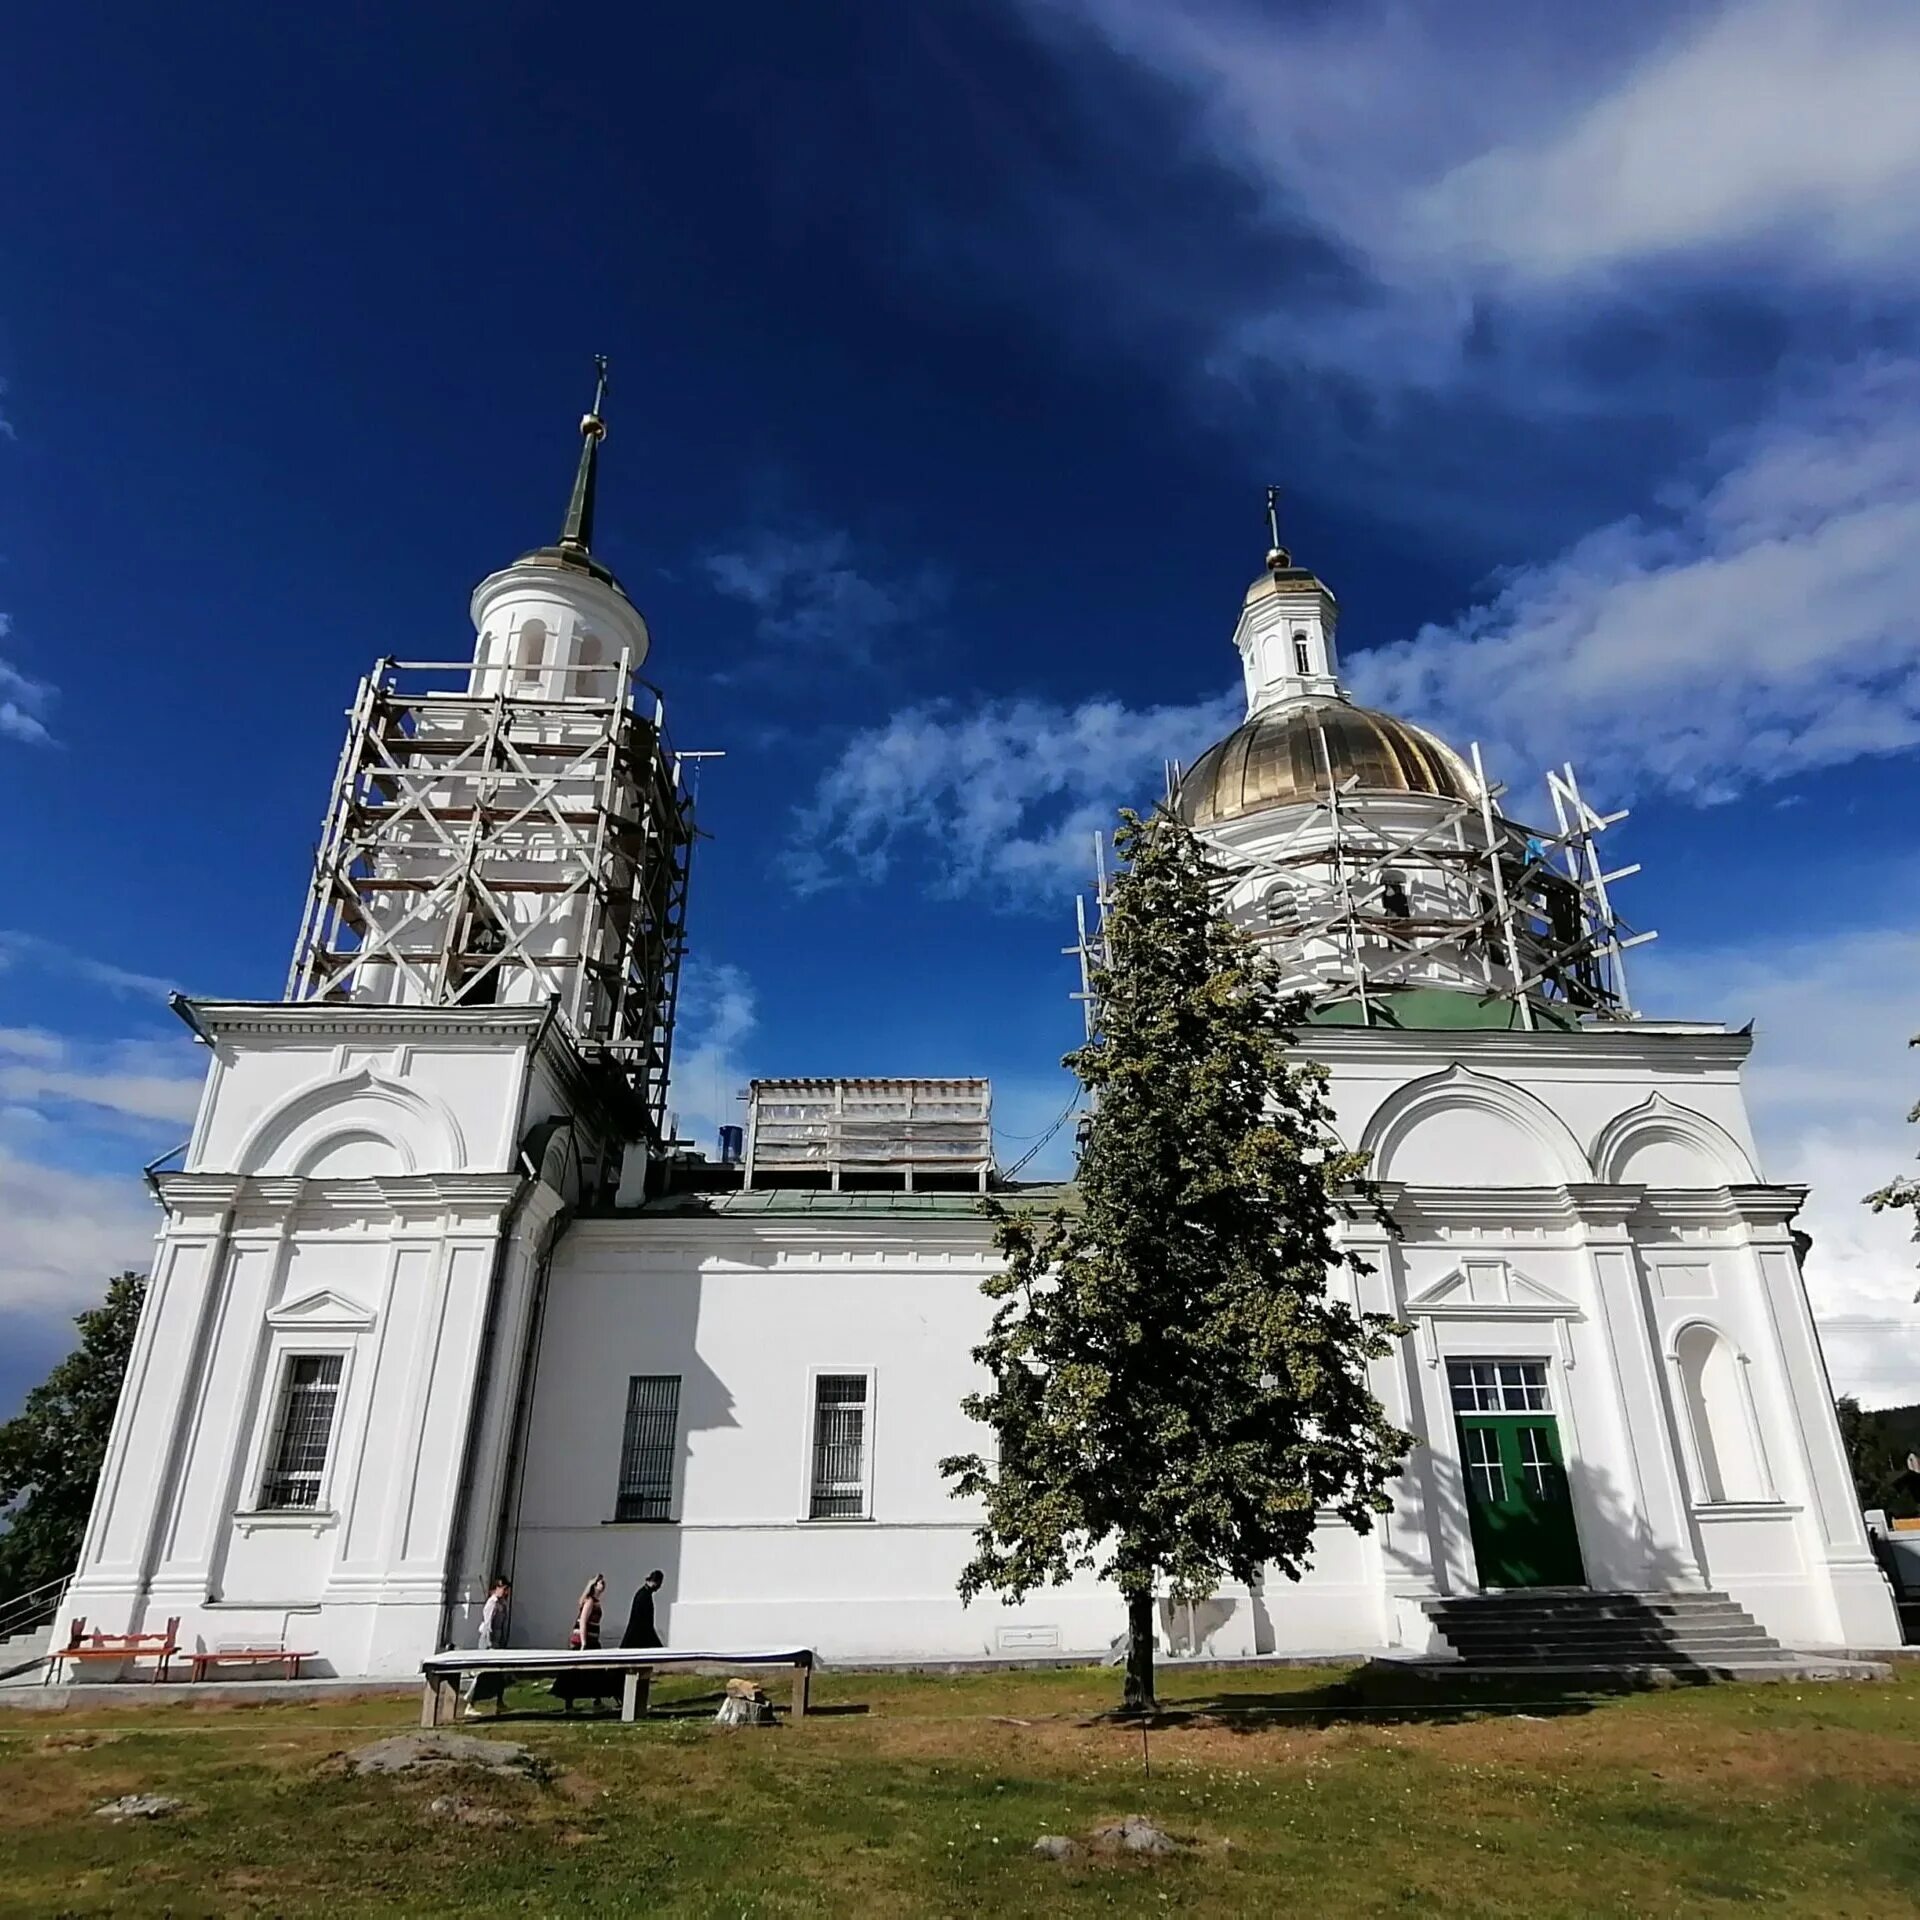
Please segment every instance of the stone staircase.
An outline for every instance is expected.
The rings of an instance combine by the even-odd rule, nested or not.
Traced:
[[[1882,1677],[1888,1669],[1873,1662],[1799,1653],[1782,1647],[1740,1606],[1718,1591],[1640,1593],[1561,1589],[1528,1589],[1442,1599],[1422,1603],[1441,1635],[1460,1658],[1455,1672],[1717,1679]]]
[[[0,1685],[39,1685],[48,1650],[55,1633],[55,1623],[50,1623],[0,1639]]]

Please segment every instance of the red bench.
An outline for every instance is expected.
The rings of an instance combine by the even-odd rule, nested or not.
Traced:
[[[187,1654],[190,1681],[201,1681],[209,1668],[228,1664],[265,1665],[277,1663],[284,1667],[286,1679],[297,1680],[300,1676],[300,1666],[303,1660],[317,1656],[315,1650],[296,1650],[274,1647],[221,1646],[216,1649]]]
[[[177,1639],[179,1616],[170,1618],[163,1633],[113,1634],[97,1631],[88,1636],[84,1617],[71,1622],[69,1644],[52,1652],[52,1662],[57,1673],[60,1662],[112,1661],[121,1664],[152,1657],[158,1662],[152,1678],[156,1683],[165,1679],[171,1658],[179,1651]]]

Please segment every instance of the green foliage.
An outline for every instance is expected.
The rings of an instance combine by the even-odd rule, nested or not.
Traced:
[[[147,1285],[146,1276],[124,1272],[111,1280],[103,1304],[76,1317],[81,1343],[29,1395],[21,1413],[0,1428],[0,1509],[11,1508],[0,1541],[0,1601],[71,1573],[77,1561]]]
[[[1915,1513],[1920,1479],[1908,1466],[1909,1448],[1897,1427],[1880,1411],[1863,1410],[1854,1396],[1841,1396],[1836,1402],[1836,1416],[1861,1507],[1885,1510],[1890,1516],[1905,1517]]]
[[[1865,1197],[1865,1203],[1876,1213],[1891,1210],[1906,1210],[1916,1214],[1915,1238],[1920,1241],[1920,1180],[1902,1177],[1896,1179]],[[1907,1117],[1910,1123],[1920,1120],[1920,1104],[1916,1104]],[[1909,1040],[1909,1046],[1920,1046],[1920,1035]]]
[[[985,1517],[959,1588],[966,1599],[990,1587],[1013,1599],[1091,1568],[1127,1595],[1137,1652],[1154,1595],[1201,1600],[1227,1580],[1252,1584],[1271,1567],[1297,1579],[1309,1561],[1316,1511],[1332,1509],[1362,1532],[1390,1505],[1386,1489],[1412,1441],[1388,1422],[1366,1383],[1366,1363],[1386,1357],[1404,1329],[1384,1315],[1359,1313],[1329,1291],[1330,1274],[1364,1265],[1334,1245],[1335,1218],[1365,1169],[1333,1136],[1321,1068],[1289,1058],[1290,1027],[1305,1005],[1285,998],[1252,940],[1215,910],[1217,872],[1192,832],[1164,811],[1145,821],[1126,813],[1116,840],[1124,862],[1104,921],[1105,965],[1093,978],[1099,1032],[1067,1061],[1096,1103],[1077,1178],[1079,1204],[1045,1218],[986,1201],[1006,1268],[983,1285],[996,1307],[987,1341],[974,1351],[992,1382],[963,1406],[995,1436],[995,1458],[964,1454],[941,1462],[957,1496],[984,1501]]]

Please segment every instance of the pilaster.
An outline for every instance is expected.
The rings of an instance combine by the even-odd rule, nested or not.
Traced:
[[[1730,1188],[1727,1196],[1740,1223],[1757,1282],[1778,1372],[1778,1388],[1798,1416],[1782,1423],[1788,1430],[1779,1445],[1790,1452],[1795,1477],[1803,1478],[1811,1521],[1806,1548],[1826,1566],[1832,1644],[1858,1648],[1899,1646],[1901,1635],[1891,1592],[1872,1555],[1857,1494],[1838,1429],[1832,1389],[1811,1311],[1790,1224],[1806,1198],[1804,1186],[1750,1185]],[[1779,1477],[1783,1464],[1769,1444],[1771,1471]]]
[[[1657,1356],[1658,1347],[1643,1274],[1629,1224],[1644,1200],[1644,1187],[1580,1185],[1567,1188],[1593,1288],[1596,1315],[1608,1354],[1624,1483],[1622,1490],[1644,1565],[1644,1583],[1651,1588],[1689,1589],[1706,1587],[1679,1460],[1673,1410]]]

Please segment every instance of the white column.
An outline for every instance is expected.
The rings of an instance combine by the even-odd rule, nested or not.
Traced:
[[[1763,1414],[1770,1471],[1780,1480],[1802,1479],[1809,1519],[1802,1538],[1813,1570],[1824,1567],[1823,1605],[1834,1645],[1866,1650],[1899,1646],[1901,1630],[1890,1590],[1873,1557],[1834,1410],[1832,1390],[1789,1226],[1805,1198],[1805,1188],[1755,1185],[1730,1189],[1731,1200],[1744,1228],[1758,1284],[1779,1387],[1771,1418]]]
[[[63,1603],[64,1616],[85,1615],[93,1626],[113,1633],[140,1629],[162,1525],[170,1509],[183,1452],[200,1410],[201,1387],[226,1260],[229,1213],[240,1183],[223,1177],[175,1174],[160,1183],[167,1214],[74,1581]]]
[[[1416,1437],[1404,1468],[1392,1485],[1393,1510],[1378,1520],[1370,1545],[1381,1577],[1386,1644],[1426,1652],[1435,1634],[1421,1603],[1439,1596],[1434,1470],[1417,1388],[1418,1355],[1410,1335],[1389,1358],[1372,1365],[1369,1382],[1388,1419]],[[1404,1316],[1405,1290],[1398,1241],[1371,1211],[1361,1211],[1343,1227],[1342,1243],[1365,1260],[1372,1271],[1357,1278],[1357,1304],[1361,1310]],[[1393,1182],[1375,1188],[1389,1214],[1403,1190]]]
[[[246,1499],[237,1486],[254,1424],[267,1331],[266,1316],[286,1255],[287,1234],[301,1182],[249,1181],[244,1201],[233,1218],[216,1297],[210,1303],[206,1360],[196,1406],[184,1437],[179,1482],[157,1537],[149,1600],[155,1616],[194,1613],[216,1592],[216,1562],[225,1544],[230,1516]]]
[[[436,1642],[447,1591],[447,1562],[476,1389],[478,1364],[505,1211],[520,1183],[513,1176],[481,1176],[422,1182],[419,1196],[409,1195],[406,1181],[392,1182],[398,1212],[396,1276],[411,1275],[421,1297],[411,1303],[413,1325],[405,1365],[391,1376],[402,1398],[388,1403],[386,1437],[392,1460],[379,1570],[353,1598],[372,1601],[364,1669],[370,1673],[411,1671]],[[430,1250],[430,1261],[408,1260],[409,1252]],[[336,1581],[327,1599],[347,1598]]]
[[[1569,1188],[1592,1280],[1597,1317],[1607,1354],[1624,1471],[1618,1488],[1594,1490],[1619,1510],[1613,1517],[1615,1529],[1627,1529],[1639,1550],[1641,1570],[1632,1583],[1654,1589],[1699,1589],[1706,1586],[1679,1457],[1675,1424],[1644,1277],[1628,1223],[1643,1199],[1644,1188],[1583,1185]]]

